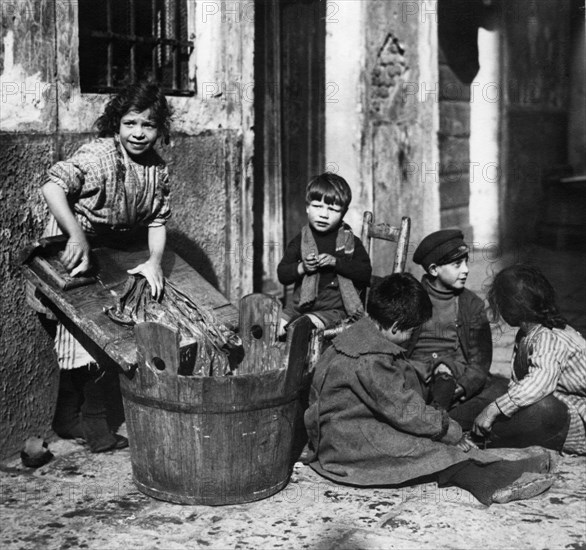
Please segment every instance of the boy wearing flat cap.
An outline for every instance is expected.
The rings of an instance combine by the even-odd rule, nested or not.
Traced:
[[[468,247],[463,240],[463,233],[458,230],[441,230],[426,236],[415,250],[413,260],[427,271],[421,280],[432,302],[433,308],[432,318],[419,328],[411,339],[408,354],[422,379],[428,402],[440,409],[447,410],[479,393],[482,389],[487,379],[492,359],[492,340],[490,327],[485,311],[484,303],[476,294],[465,288],[468,271]]]

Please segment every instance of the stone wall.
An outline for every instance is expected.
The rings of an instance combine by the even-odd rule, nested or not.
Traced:
[[[48,434],[56,395],[58,372],[51,341],[37,317],[26,306],[18,259],[23,246],[41,235],[48,213],[38,190],[47,168],[59,158],[64,158],[92,136],[92,125],[107,100],[107,95],[80,94],[79,77],[77,12],[78,2],[67,0],[17,0],[1,4],[1,25],[0,68],[2,96],[0,106],[0,156],[1,186],[0,281],[5,293],[0,305],[0,377],[3,382],[0,396],[2,456],[18,450],[27,436]],[[158,149],[168,162],[172,180],[173,217],[169,225],[168,245],[180,251],[189,262],[233,301],[252,290],[252,262],[248,254],[252,236],[251,202],[253,139],[253,36],[254,14],[250,4],[228,13],[220,3],[188,2],[189,26],[196,42],[189,69],[197,90],[193,97],[170,97],[175,113],[171,143]]]

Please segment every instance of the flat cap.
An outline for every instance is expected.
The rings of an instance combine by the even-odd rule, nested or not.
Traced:
[[[469,249],[463,240],[463,234],[460,230],[454,229],[436,231],[426,236],[418,246],[413,255],[413,261],[422,266],[426,271],[431,264],[441,265],[449,263],[458,259],[468,254]]]

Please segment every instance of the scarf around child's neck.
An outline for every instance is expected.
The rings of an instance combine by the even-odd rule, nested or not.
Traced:
[[[344,307],[348,316],[354,321],[364,315],[364,309],[356,288],[351,280],[337,273],[337,278]],[[316,300],[319,282],[319,271],[312,273],[306,273],[302,280],[299,307],[303,310],[311,307]],[[351,258],[354,252],[354,235],[351,228],[343,222],[337,230],[335,257],[346,257]],[[319,253],[313,234],[308,224],[301,229],[301,257],[305,258],[312,253],[317,257]]]

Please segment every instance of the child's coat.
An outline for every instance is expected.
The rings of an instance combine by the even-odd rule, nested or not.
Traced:
[[[305,414],[305,423],[315,454],[311,466],[319,473],[335,481],[359,485],[378,485],[397,484],[441,471],[455,464],[471,459],[481,462],[492,462],[499,459],[474,449],[466,454],[453,445],[462,437],[461,427],[444,413],[426,405],[422,397],[417,375],[403,355],[403,350],[385,338],[370,318],[363,318],[335,339],[316,366],[310,396],[310,405]]]

